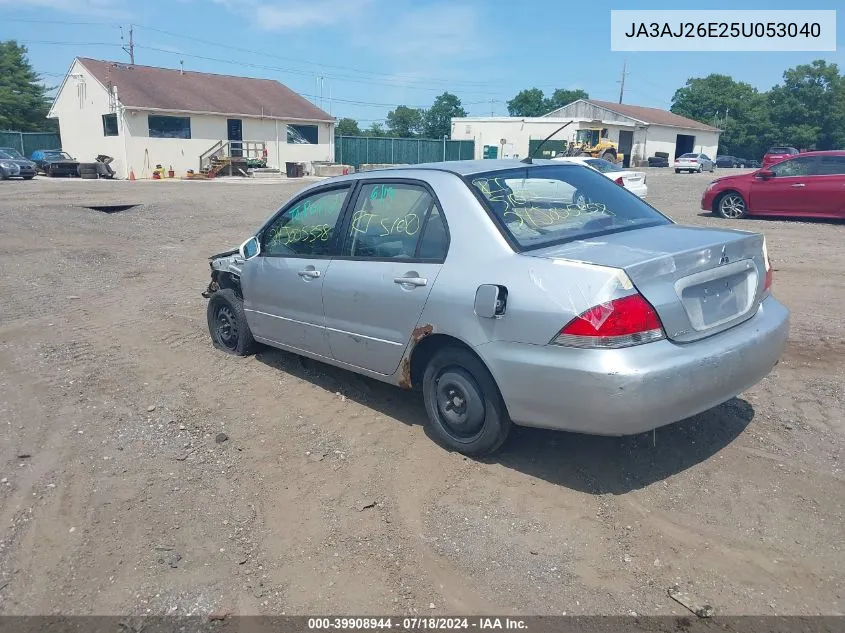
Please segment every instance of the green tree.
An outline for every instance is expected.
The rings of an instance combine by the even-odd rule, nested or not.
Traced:
[[[567,90],[569,89],[556,89],[550,98],[545,99],[545,110],[544,114],[562,107],[580,99],[589,99],[588,93],[581,89]]]
[[[387,114],[387,127],[391,135],[405,138],[409,138],[418,136],[422,128],[423,120],[423,110],[400,105],[395,110],[391,111]]]
[[[0,129],[20,131],[56,130],[55,121],[45,119],[50,107],[46,92],[46,87],[40,83],[40,78],[33,69],[27,57],[27,49],[13,40],[0,42]]]
[[[377,122],[374,122],[363,132],[363,136],[376,137],[382,137],[386,135],[386,133],[381,123]]]
[[[688,79],[684,87],[677,90],[672,99],[671,112],[723,129],[720,139],[719,153],[736,155],[746,158],[759,158],[766,150],[766,146],[773,142],[766,93],[761,93],[748,83],[736,81],[727,75],[712,74],[705,77]]]
[[[454,117],[463,117],[467,116],[466,110],[462,107],[460,99],[455,95],[445,92],[434,99],[434,104],[423,114],[423,135],[429,138],[441,138],[444,136],[449,136],[451,132],[451,119]]]
[[[361,131],[357,121],[351,118],[342,118],[337,121],[335,128],[335,134],[339,136],[361,136]]]
[[[792,145],[801,148],[812,148],[821,150],[838,148],[845,145],[845,78],[840,73],[837,65],[816,59],[811,64],[799,65],[784,72],[783,83],[774,87],[769,93],[769,104],[772,122],[778,131],[778,142]]]
[[[524,117],[537,117],[549,112],[546,108],[547,103],[542,90],[535,88],[520,91],[515,97],[507,102],[508,111],[511,116]]]

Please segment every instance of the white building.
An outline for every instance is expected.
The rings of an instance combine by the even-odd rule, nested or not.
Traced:
[[[200,171],[200,157],[216,146],[236,157],[254,157],[266,150],[267,165],[284,168],[284,162],[334,161],[334,118],[277,81],[158,68],[82,58],[76,58],[72,64],[52,104],[48,117],[58,119],[63,150],[81,162],[91,162],[101,153],[113,157],[112,167],[119,177],[128,177],[131,170],[138,178],[149,178],[157,165],[174,169],[178,178],[189,170]]]
[[[489,156],[495,150],[500,157],[524,157],[543,139],[567,122],[572,123],[544,145],[538,157],[546,158],[563,149],[564,145],[575,138],[576,129],[606,127],[608,138],[618,144],[626,166],[643,164],[657,152],[667,152],[671,160],[681,154],[694,151],[704,153],[712,158],[716,156],[721,131],[717,128],[659,109],[586,99],[568,104],[541,117],[464,117],[452,119],[452,139],[475,140],[475,158],[480,159],[485,157],[485,145]]]

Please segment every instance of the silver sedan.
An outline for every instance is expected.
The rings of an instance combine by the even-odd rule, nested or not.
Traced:
[[[675,172],[679,173],[683,171],[702,173],[704,171],[715,172],[715,162],[705,154],[699,153],[686,153],[675,159],[674,166]]]
[[[239,248],[211,257],[211,281],[206,291],[208,325],[214,345],[227,352],[245,356],[260,342],[405,388],[421,390],[433,434],[447,447],[473,456],[493,452],[505,441],[512,424],[608,435],[636,434],[692,416],[724,402],[760,381],[778,361],[788,335],[788,310],[771,295],[771,272],[764,237],[747,231],[679,226],[630,192],[585,166],[549,161],[486,160],[449,162],[372,171],[329,179],[306,188],[276,212]]]

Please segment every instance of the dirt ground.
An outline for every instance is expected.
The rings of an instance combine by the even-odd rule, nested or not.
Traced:
[[[67,181],[0,182],[0,292],[6,297],[0,316],[0,568],[0,613],[7,614],[406,614],[685,614],[666,594],[675,582],[721,614],[845,614],[845,473],[843,469],[845,377],[845,223],[747,220],[730,225],[766,233],[774,269],[774,293],[792,309],[791,341],[781,362],[761,384],[721,407],[656,432],[620,440],[518,428],[499,455],[479,462],[446,452],[426,436],[420,397],[270,348],[243,360],[213,350],[207,332],[203,291],[209,279],[207,256],[238,244],[302,184]],[[697,209],[708,176],[649,169],[650,202],[677,220],[698,225],[729,226]],[[109,215],[84,205],[139,203],[140,207]]]

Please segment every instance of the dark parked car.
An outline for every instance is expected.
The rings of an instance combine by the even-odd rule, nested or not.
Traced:
[[[6,177],[21,177],[27,180],[32,179],[36,174],[36,165],[25,158],[18,152],[12,148],[0,148],[0,160],[4,163],[14,163],[18,168],[18,174],[6,174]],[[3,171],[9,171],[7,168]]]
[[[79,163],[67,153],[60,150],[36,150],[32,155],[32,160],[36,163],[38,170],[49,176],[77,176]]]
[[[751,161],[747,159],[739,157],[727,155],[717,156],[715,162],[717,167],[722,168],[745,168],[746,166],[750,166]]]

